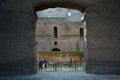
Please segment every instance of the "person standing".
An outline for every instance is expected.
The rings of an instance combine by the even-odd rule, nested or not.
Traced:
[[[45,69],[46,69],[47,65],[46,67],[47,61],[46,59],[42,59],[41,61],[42,63],[42,68]]]
[[[42,70],[42,64],[43,66],[41,59],[39,62],[39,70]]]
[[[69,65],[69,67],[72,67],[72,58],[70,58]]]

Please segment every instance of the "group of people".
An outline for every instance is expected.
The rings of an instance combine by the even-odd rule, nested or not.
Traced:
[[[39,70],[46,69],[47,65],[46,67],[47,60],[45,59],[43,59],[39,61]]]

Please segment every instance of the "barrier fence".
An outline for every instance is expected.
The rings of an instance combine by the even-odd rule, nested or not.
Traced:
[[[76,71],[77,72],[82,71],[82,65],[77,63],[75,63],[69,64],[71,63],[63,64],[59,64],[54,62],[52,63],[46,64],[46,68],[42,68],[40,69],[39,67],[39,71],[42,72],[72,72]]]

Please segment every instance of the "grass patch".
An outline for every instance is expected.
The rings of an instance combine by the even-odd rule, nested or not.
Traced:
[[[56,51],[51,52],[47,51],[49,52],[37,52],[37,59],[38,61],[44,58],[49,62],[54,61],[60,64],[64,64],[68,62],[70,59],[71,57],[73,62],[74,63],[81,64],[83,59],[83,52],[76,51],[62,52],[58,51],[54,52]]]

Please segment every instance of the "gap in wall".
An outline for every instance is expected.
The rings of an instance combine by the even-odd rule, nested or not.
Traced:
[[[36,29],[36,38],[37,46],[36,44],[37,54],[37,60],[39,65],[39,61],[45,59],[47,60],[47,65],[46,69],[40,69],[39,67],[38,71],[43,71],[47,72],[54,71],[58,71],[60,72],[65,71],[69,72],[74,71],[78,72],[83,71],[82,64],[83,64],[84,52],[84,44],[86,40],[85,36],[86,32],[86,27],[84,19],[84,13],[81,13],[80,11],[72,9],[58,7],[54,8],[49,8],[44,10],[38,11],[36,12],[37,16]]]

